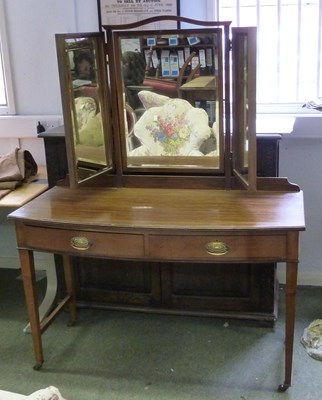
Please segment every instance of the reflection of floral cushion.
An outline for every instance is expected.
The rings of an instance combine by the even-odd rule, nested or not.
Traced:
[[[147,155],[162,156],[200,156],[204,155],[199,149],[202,143],[211,136],[212,130],[208,124],[208,116],[205,110],[198,108],[194,108],[188,101],[181,99],[169,99],[163,106],[148,108],[135,125],[134,134],[140,141],[142,145],[138,148],[130,152],[130,155],[137,156]]]
[[[95,100],[91,97],[76,97],[75,100],[76,120],[77,118],[78,128],[79,130],[83,128],[88,122],[91,118],[93,118],[96,114],[97,109]]]
[[[152,107],[156,107],[163,106],[169,99],[169,97],[158,94],[150,91],[143,90],[138,93],[138,97],[139,97],[145,109],[149,109]]]
[[[102,128],[101,113],[99,112],[94,116],[87,121],[86,125],[83,126],[79,131],[79,143],[84,145],[95,146],[100,146],[104,144],[103,132]]]

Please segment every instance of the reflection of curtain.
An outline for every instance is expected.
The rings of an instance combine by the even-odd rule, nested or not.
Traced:
[[[140,100],[138,99],[137,92],[142,89],[146,69],[146,65],[144,57],[140,52],[128,51],[122,54],[122,73],[123,79],[126,98],[127,103],[135,110],[142,107]]]

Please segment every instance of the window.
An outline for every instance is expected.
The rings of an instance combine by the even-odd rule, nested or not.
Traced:
[[[14,114],[15,110],[13,98],[13,92],[11,78],[11,73],[9,59],[9,55],[7,46],[6,33],[6,28],[5,21],[3,0],[0,0],[0,114]]]
[[[257,102],[259,111],[272,111],[272,106],[277,111],[288,111],[301,112],[304,103],[322,96],[321,67],[321,48],[322,4],[321,0],[218,0],[217,13],[219,20],[232,20],[232,26],[257,26],[258,32]]]

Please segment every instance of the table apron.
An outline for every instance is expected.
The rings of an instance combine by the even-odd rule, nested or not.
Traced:
[[[176,261],[225,262],[239,262],[298,261],[297,246],[290,246],[290,241],[298,241],[298,232],[286,232],[282,231],[266,232],[241,231],[236,230],[227,232],[220,231],[193,233],[163,233],[132,231],[105,231],[66,229],[20,224],[17,228],[18,248],[49,252],[60,254],[68,254],[73,256],[135,259],[139,260]],[[289,251],[293,247],[296,251]]]

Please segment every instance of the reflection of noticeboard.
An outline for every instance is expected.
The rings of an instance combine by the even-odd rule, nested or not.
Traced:
[[[179,0],[98,0],[98,5],[99,25],[115,25],[133,23],[150,17],[167,15],[174,16],[179,15]],[[177,21],[165,21],[167,20],[150,24],[144,26],[140,29],[162,29],[177,28]]]

